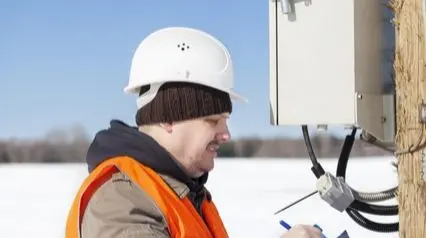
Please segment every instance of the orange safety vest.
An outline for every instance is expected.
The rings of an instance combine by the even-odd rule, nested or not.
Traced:
[[[158,174],[151,169],[141,164],[129,157],[124,156],[107,160],[97,167],[85,180],[79,190],[70,210],[67,221],[66,228],[66,238],[80,238],[80,233],[82,218],[88,203],[94,192],[116,172],[120,171],[128,175],[140,188],[144,189],[158,206],[164,215],[168,225],[170,237],[176,238],[186,237],[209,238],[214,237],[223,238],[227,238],[228,235],[215,205],[212,201],[204,200],[202,204],[202,210],[206,223],[193,206],[188,197],[181,199],[175,193],[163,180]]]

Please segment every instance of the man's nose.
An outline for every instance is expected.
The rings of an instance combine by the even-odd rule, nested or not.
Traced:
[[[224,143],[228,142],[231,138],[231,136],[229,130],[227,126],[225,126],[224,130],[222,132],[218,133],[217,137],[216,139],[222,143]]]

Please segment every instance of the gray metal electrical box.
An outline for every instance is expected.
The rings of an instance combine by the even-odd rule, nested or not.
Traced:
[[[358,0],[273,0],[269,2],[270,74],[270,94],[271,120],[273,125],[340,125],[344,126],[353,125],[358,126],[382,141],[394,141],[395,123],[392,63],[394,41],[391,11],[384,6],[385,1]]]

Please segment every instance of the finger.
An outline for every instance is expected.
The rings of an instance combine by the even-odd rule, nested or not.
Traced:
[[[325,236],[322,232],[323,230],[319,225],[315,224],[314,223],[314,227],[320,230],[321,232],[321,238],[327,238]]]
[[[301,232],[301,234],[305,234],[309,236],[307,237],[318,237],[318,238],[322,237],[322,232],[319,228],[309,225],[296,225],[298,226],[294,226],[292,230],[293,230],[298,233]]]
[[[315,224],[314,223],[314,227],[315,227],[322,231],[322,229],[319,225]]]
[[[306,228],[308,231],[310,235],[310,236],[315,237],[319,237],[317,238],[323,237],[322,234],[322,230],[320,228],[312,226],[310,226]]]

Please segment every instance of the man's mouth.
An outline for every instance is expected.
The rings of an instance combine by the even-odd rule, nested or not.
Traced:
[[[209,143],[207,147],[207,150],[213,153],[217,152],[218,148],[219,150],[219,145],[218,143],[214,141],[214,142]]]

